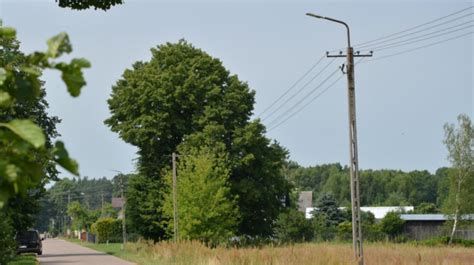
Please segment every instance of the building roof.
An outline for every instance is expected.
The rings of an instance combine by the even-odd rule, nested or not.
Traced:
[[[397,212],[397,211],[401,212],[405,212],[414,210],[414,206],[388,206],[386,207],[361,207],[361,211],[367,212],[371,212],[374,215],[376,219],[380,219],[384,218],[387,213],[392,212]]]
[[[382,219],[389,212],[395,212],[399,211],[404,212],[415,210],[413,206],[385,206],[383,207],[361,207],[361,211],[368,212],[370,212],[375,215],[373,216],[377,219]],[[313,212],[315,208],[309,207],[305,209],[307,210],[305,215],[307,219],[313,218],[312,217],[312,212]],[[346,208],[347,207],[340,207],[338,208],[342,210]]]
[[[402,214],[401,213],[400,218],[406,221],[446,221],[452,219],[452,218],[446,215],[442,214]],[[460,218],[463,220],[474,220],[474,214],[470,214],[468,215],[464,215]]]
[[[119,197],[113,197],[112,200],[112,207],[115,208],[122,208],[124,204],[123,199]]]

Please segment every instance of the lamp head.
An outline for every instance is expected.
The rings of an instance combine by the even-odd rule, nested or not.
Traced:
[[[324,17],[316,14],[310,13],[306,13],[307,16],[310,16],[321,19],[324,19]]]

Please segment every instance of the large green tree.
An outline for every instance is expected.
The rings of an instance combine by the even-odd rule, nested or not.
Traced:
[[[452,174],[451,183],[449,194],[445,207],[445,213],[453,217],[453,225],[449,243],[451,244],[459,222],[463,214],[467,214],[474,210],[474,127],[470,119],[467,115],[462,114],[457,117],[458,123],[457,127],[453,124],[445,124],[444,128],[445,134],[444,142],[448,150],[448,158],[455,172]]]
[[[284,149],[264,136],[265,128],[259,121],[250,121],[254,102],[254,91],[225,69],[220,61],[183,40],[174,44],[168,43],[152,49],[152,59],[147,62],[136,62],[131,69],[125,71],[122,78],[113,86],[111,98],[108,100],[111,116],[104,122],[125,141],[138,147],[138,169],[141,176],[130,180],[128,202],[128,207],[136,209],[129,216],[135,223],[147,226],[149,231],[155,231],[153,238],[158,239],[159,231],[164,231],[161,211],[163,183],[163,169],[169,167],[172,153],[186,136],[194,135],[194,141],[197,145],[201,141],[218,141],[223,143],[231,163],[230,170],[230,179],[232,194],[238,195],[238,203],[242,218],[239,233],[251,235],[270,235],[276,218],[281,210],[289,189],[281,170],[287,154]],[[148,201],[148,193],[153,193],[152,202]],[[144,207],[142,212],[139,207]]]

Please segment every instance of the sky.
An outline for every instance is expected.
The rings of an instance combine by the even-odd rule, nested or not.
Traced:
[[[328,51],[346,46],[346,32],[341,25],[305,16],[305,12],[312,12],[346,21],[350,25],[352,43],[356,44],[403,30],[444,16],[474,5],[468,1],[312,1],[197,1],[138,1],[126,0],[124,5],[114,7],[106,12],[99,10],[75,11],[59,8],[53,0],[0,0],[0,16],[4,25],[15,27],[24,53],[46,49],[46,40],[63,30],[69,34],[74,51],[60,60],[83,56],[91,61],[93,67],[84,71],[87,84],[78,98],[70,97],[57,72],[46,71],[43,76],[50,106],[49,113],[60,117],[62,121],[58,128],[69,152],[79,163],[81,175],[93,178],[114,176],[117,170],[126,173],[135,171],[136,148],[124,142],[102,122],[110,115],[106,101],[110,96],[111,88],[127,68],[137,61],[150,60],[150,48],[165,43],[184,39],[222,61],[225,67],[256,91],[256,104],[253,118],[264,118],[260,114],[288,89]],[[473,31],[471,9],[464,13],[467,17],[449,25],[464,22],[471,27],[454,33],[397,48],[378,51],[357,65],[355,71],[359,153],[359,168],[366,169],[434,170],[449,165],[446,149],[443,144],[443,126],[446,122],[455,123],[457,115],[464,113],[473,118],[473,37],[470,35],[407,53],[385,58],[380,57]],[[268,131],[267,135],[288,149],[291,159],[305,166],[339,162],[346,165],[349,159],[348,143],[347,92],[345,76],[304,109],[276,128]],[[269,123],[301,99],[311,100],[306,94],[317,95],[342,74],[338,71],[330,80],[311,93],[333,70],[346,61],[342,58],[337,59],[311,83],[310,79],[333,59],[323,58],[314,71],[288,94],[287,98],[308,82],[308,86],[290,102],[262,122],[270,127],[278,123]]]

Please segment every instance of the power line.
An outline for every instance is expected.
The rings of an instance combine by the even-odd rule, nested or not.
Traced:
[[[379,57],[374,59],[370,59],[370,60],[363,62],[365,63],[391,57],[407,53],[414,51],[432,46],[443,43],[448,41],[457,39],[473,34],[474,32],[473,33],[472,31],[467,33],[450,38],[439,41],[425,45],[410,49],[395,53]]]
[[[372,43],[357,46],[356,49],[371,49],[369,48],[365,48],[365,47],[373,45],[377,45],[389,42],[395,40],[403,38],[423,32],[437,27],[442,26],[461,19],[472,15],[473,13],[469,13],[469,14],[441,23],[413,32],[405,34],[392,38],[390,38],[386,40],[379,41]]]
[[[423,35],[413,38],[402,41],[397,42],[373,48],[372,50],[377,51],[379,51],[398,47],[408,45],[410,44],[428,40],[431,39],[447,35],[463,30],[470,28],[472,28],[474,25],[468,25],[470,26],[463,27],[459,29],[454,30],[424,38],[421,37],[423,37],[431,35],[438,32],[435,32]],[[447,30],[448,29],[444,29],[443,31]],[[471,23],[472,21],[468,22]],[[423,39],[418,39],[421,38]]]
[[[294,116],[300,112],[313,102],[323,94],[329,89],[337,83],[343,76],[342,74],[340,77],[339,77],[332,83],[318,94],[312,99],[296,111],[294,112],[286,118],[276,125],[267,130],[269,132],[273,130],[281,125]]]
[[[380,57],[379,57],[375,59],[371,59],[364,62],[365,63],[395,56],[414,51],[432,46],[446,42],[452,40],[457,39],[473,34],[474,32],[468,32],[468,33],[460,35],[447,39],[425,45],[411,49]],[[341,76],[338,78],[316,96],[296,111],[291,114],[282,121],[276,125],[267,130],[269,132],[275,129],[300,112],[308,106],[333,86],[343,77]],[[357,66],[357,64],[361,63],[362,59],[356,63]]]
[[[368,41],[356,45],[358,48],[387,43],[389,44],[371,48],[376,51],[394,48],[407,45],[434,38],[443,36],[469,28],[474,27],[472,25],[440,34],[430,36],[431,35],[442,32],[474,22],[472,20],[425,34],[412,38],[400,41],[389,43],[388,42],[417,34],[461,19],[470,16],[474,13],[470,13],[420,30],[399,36],[396,36],[405,33],[413,30],[445,19],[474,8],[471,6],[461,10],[416,26],[394,33]],[[342,75],[327,87],[305,104],[292,113],[288,115],[289,112],[296,107],[307,98],[306,96],[301,100],[290,108],[287,112],[280,114],[278,117],[268,124],[269,127],[268,132],[275,129],[300,112],[326,92],[338,82],[342,77]],[[418,50],[467,36],[473,34],[474,32],[470,32],[424,45],[377,58],[365,61],[364,63],[387,58]],[[288,116],[275,125],[270,126],[281,118],[286,116]],[[321,86],[317,86],[311,93],[317,90]],[[361,59],[355,64],[357,65],[363,60]],[[369,50],[370,48],[364,48],[364,50]],[[329,79],[328,77],[323,83]],[[431,36],[427,38],[422,37]]]
[[[436,22],[463,12],[469,10],[473,8],[473,5],[468,7],[460,10],[442,17],[432,20],[416,26],[407,29],[394,33],[384,36],[368,41],[354,45],[356,47],[368,44],[368,43],[372,43],[380,40],[388,38],[419,28]]]
[[[267,132],[269,132],[275,129],[303,110],[316,100],[331,88],[340,80],[341,80],[344,75],[341,75],[336,79],[329,85],[318,94],[305,104],[287,117],[282,121],[276,125],[267,130]],[[355,65],[359,64],[364,58],[362,58],[358,60]]]
[[[270,117],[283,107],[291,100],[300,93],[310,84],[332,64],[335,60],[336,59],[333,59],[327,63],[322,69],[307,82],[297,91],[291,96],[288,98],[273,111],[264,118],[261,120],[263,121],[269,118]]]
[[[267,125],[268,126],[272,126],[270,125],[276,122],[285,116],[299,105],[315,92],[322,86],[333,76],[341,69],[337,68],[332,73],[317,86],[314,88],[297,102],[286,111],[281,114]]]
[[[311,72],[314,70],[325,57],[326,56],[322,56],[316,63],[312,65],[309,70],[302,75],[295,83],[291,86],[276,100],[257,116],[260,117],[270,109],[285,96],[300,82]]]

